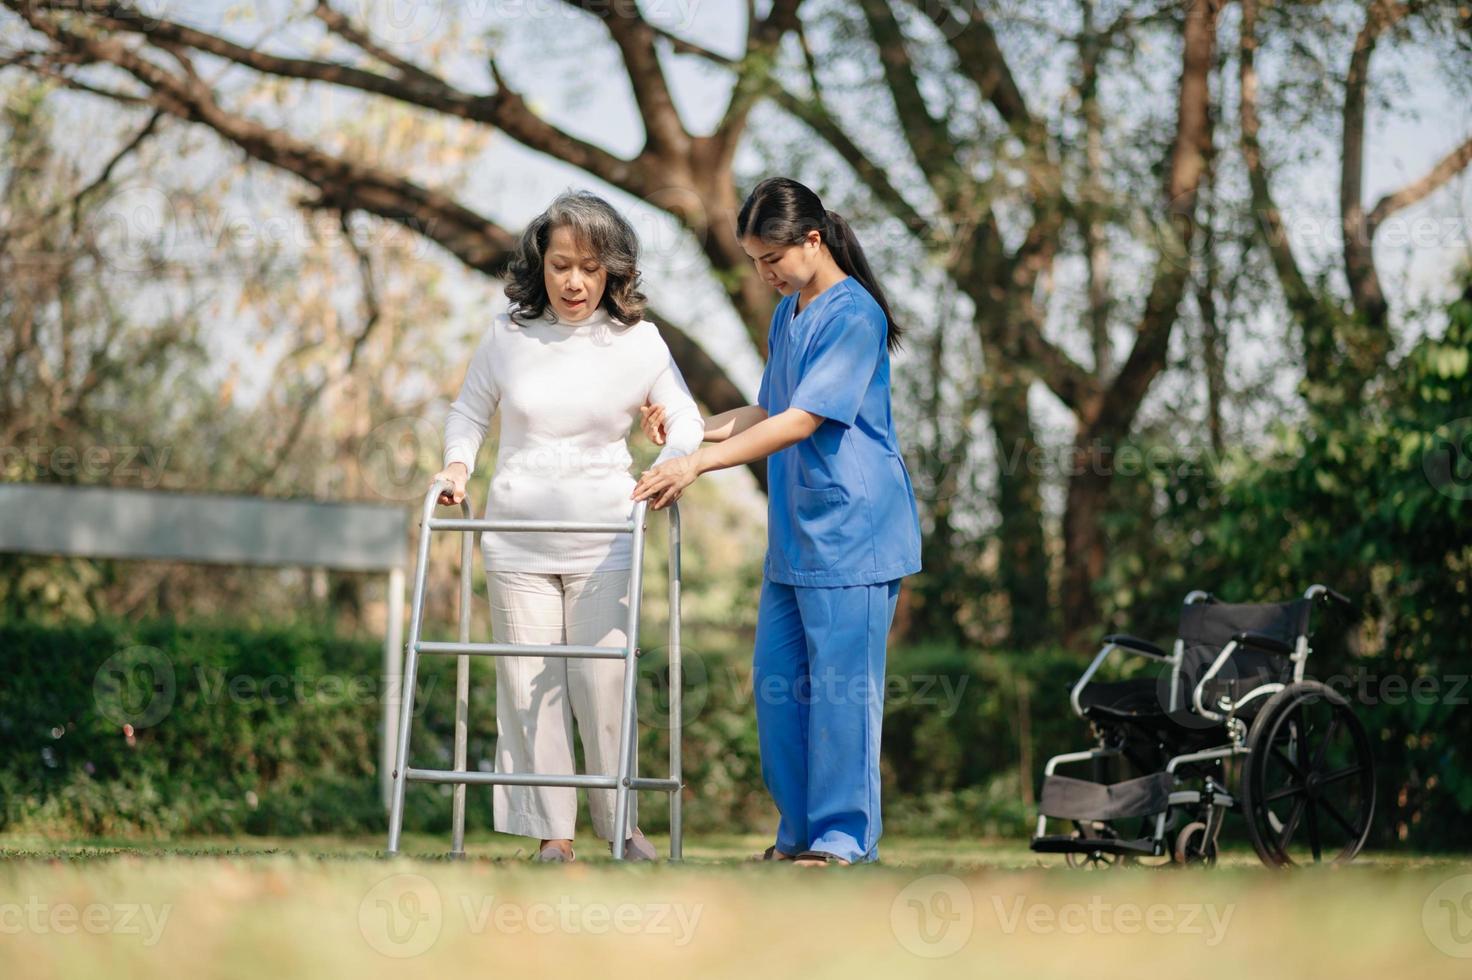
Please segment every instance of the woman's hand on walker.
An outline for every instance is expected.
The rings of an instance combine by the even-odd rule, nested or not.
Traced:
[[[450,489],[440,491],[437,500],[438,505],[446,505],[459,504],[465,497],[468,478],[468,471],[464,463],[456,462],[450,464],[433,477],[432,482],[444,481],[451,484]]]
[[[684,491],[701,473],[698,452],[691,455],[672,458],[643,472],[632,494],[634,501],[652,498],[651,507],[658,510],[678,500]]]
[[[640,423],[645,436],[655,445],[664,445],[666,440],[665,423],[666,417],[664,405],[645,403],[640,409],[641,418]]]

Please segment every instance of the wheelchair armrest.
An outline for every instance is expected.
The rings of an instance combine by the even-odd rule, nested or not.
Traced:
[[[1145,640],[1125,634],[1111,634],[1103,638],[1103,645],[1081,677],[1074,683],[1070,696],[1070,702],[1076,715],[1084,718],[1084,712],[1079,698],[1082,691],[1090,682],[1101,665],[1115,649],[1125,649],[1155,659],[1171,662],[1170,656],[1159,647]]]
[[[1107,644],[1112,644],[1136,652],[1160,659],[1168,659],[1167,653],[1160,647],[1148,641],[1126,634],[1112,634],[1104,637],[1103,642]]]
[[[1248,646],[1284,656],[1290,656],[1293,652],[1293,647],[1287,643],[1275,637],[1253,631],[1245,631],[1233,635],[1233,641],[1242,646]]]

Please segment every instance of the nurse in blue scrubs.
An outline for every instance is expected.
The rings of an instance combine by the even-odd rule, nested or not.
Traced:
[[[887,302],[849,226],[807,187],[784,177],[761,181],[744,203],[736,221],[741,244],[764,279],[783,296],[771,320],[768,358],[757,402],[706,420],[706,445],[690,456],[670,460],[643,473],[632,495],[657,509],[670,504],[703,472],[768,459],[769,535],[754,651],[753,680],[764,779],[781,815],[775,843],[762,856],[809,866],[876,861],[880,828],[880,745],[887,639],[902,577],[920,570],[919,522],[912,485],[898,448],[891,409],[889,356],[900,338]],[[648,406],[643,426],[661,442],[662,406]]]

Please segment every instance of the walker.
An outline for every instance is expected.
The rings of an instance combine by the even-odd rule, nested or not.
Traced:
[[[451,486],[447,481],[436,481],[424,500],[412,599],[410,628],[405,650],[391,800],[387,853],[394,856],[399,850],[406,785],[410,781],[453,784],[451,857],[464,858],[465,786],[470,785],[520,785],[615,789],[615,827],[623,829],[628,817],[630,791],[649,790],[670,793],[670,861],[682,860],[681,763],[682,702],[680,627],[680,524],[677,506],[669,505],[669,589],[670,777],[662,779],[633,776],[638,748],[634,714],[640,650],[638,643],[647,501],[636,502],[630,521],[613,523],[474,519],[468,498],[461,501],[463,518],[435,518],[438,494]],[[617,775],[517,773],[466,771],[470,656],[524,656],[623,659],[625,664],[619,761]],[[607,532],[633,535],[630,582],[625,647],[470,643],[471,565],[476,531],[521,532]],[[409,765],[410,734],[419,655],[455,655],[457,659],[453,770],[415,769]],[[462,531],[458,642],[434,642],[420,639],[431,532]],[[625,837],[619,832],[613,842],[613,859],[623,861]]]

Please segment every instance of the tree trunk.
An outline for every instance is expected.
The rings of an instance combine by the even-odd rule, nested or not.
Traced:
[[[1028,410],[1029,380],[990,349],[984,351],[988,362],[987,408],[999,462],[996,503],[1000,518],[998,578],[1008,600],[1008,643],[1017,649],[1039,645],[1049,633],[1051,605],[1049,598],[1047,557],[1042,519],[1040,454]]]

